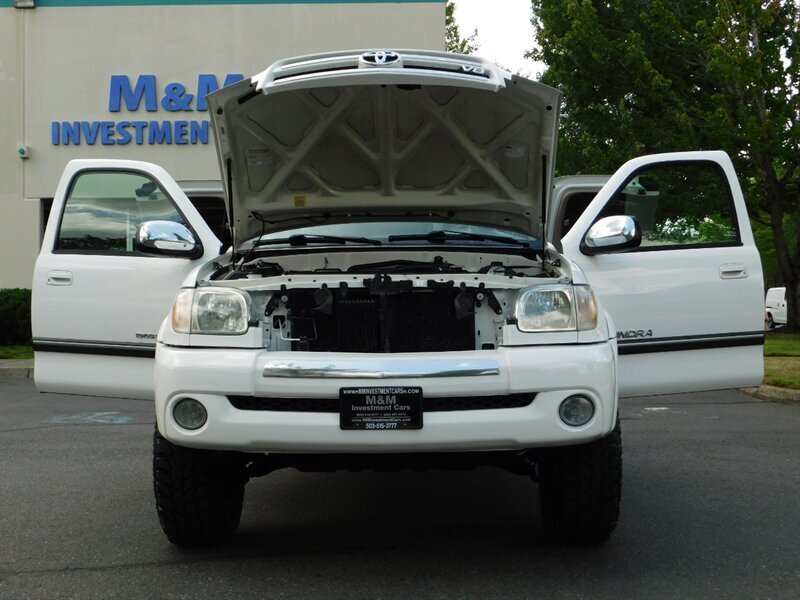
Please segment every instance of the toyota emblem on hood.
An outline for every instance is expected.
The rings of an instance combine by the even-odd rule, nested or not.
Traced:
[[[401,59],[400,55],[398,53],[391,51],[371,51],[363,53],[360,59],[362,65],[373,67],[394,66],[399,66]]]

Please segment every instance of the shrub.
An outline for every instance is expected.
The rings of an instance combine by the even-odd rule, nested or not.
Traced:
[[[0,345],[23,345],[31,343],[31,290],[16,288],[14,289],[0,289]]]

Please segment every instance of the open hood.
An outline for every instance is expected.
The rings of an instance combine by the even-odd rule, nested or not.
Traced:
[[[543,233],[543,210],[552,183],[561,93],[555,89],[507,73],[491,63],[475,57],[425,51],[347,51],[280,60],[257,76],[222,89],[207,97],[236,245],[260,234],[309,225],[362,221],[423,219],[428,221],[459,222],[501,227],[541,237]]]

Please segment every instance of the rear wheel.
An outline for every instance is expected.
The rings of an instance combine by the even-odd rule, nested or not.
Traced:
[[[244,490],[247,479],[244,456],[240,453],[193,449],[175,445],[164,438],[156,429],[154,436],[153,455],[153,470],[156,505],[161,526],[171,543],[183,546],[199,546],[219,543],[231,537],[238,527],[242,509]]]
[[[589,444],[548,450],[537,459],[537,472],[543,525],[549,536],[556,542],[570,544],[596,544],[606,541],[617,524],[621,494],[622,455],[620,421],[608,436]]]

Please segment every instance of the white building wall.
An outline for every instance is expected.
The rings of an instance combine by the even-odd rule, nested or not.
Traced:
[[[24,17],[13,10],[0,5],[0,76],[0,287],[30,287],[34,261],[39,249],[39,200],[25,200],[23,192],[23,163],[16,151],[25,141],[23,106],[25,101],[24,84]]]
[[[110,0],[102,7],[97,0],[85,0],[93,6],[73,6],[82,0],[39,0],[37,9],[13,9],[11,0],[0,0],[0,287],[29,287],[40,238],[40,199],[52,197],[63,167],[72,158],[127,158],[162,164],[176,179],[215,179],[219,177],[212,138],[203,143],[202,126],[208,113],[197,109],[199,75],[215,75],[221,86],[227,74],[254,75],[279,58],[329,50],[360,48],[398,49],[417,48],[444,49],[444,0],[416,1],[365,0],[361,2],[253,0],[248,4],[189,4],[190,0],[165,0],[162,6],[127,6],[132,0]],[[121,97],[120,111],[113,111],[111,76],[122,76],[133,93],[141,75],[154,76],[154,88],[139,96]],[[149,138],[152,121],[172,131],[172,143]],[[21,145],[30,147],[30,157],[22,160],[16,152]],[[156,101],[144,97],[155,89]]]

